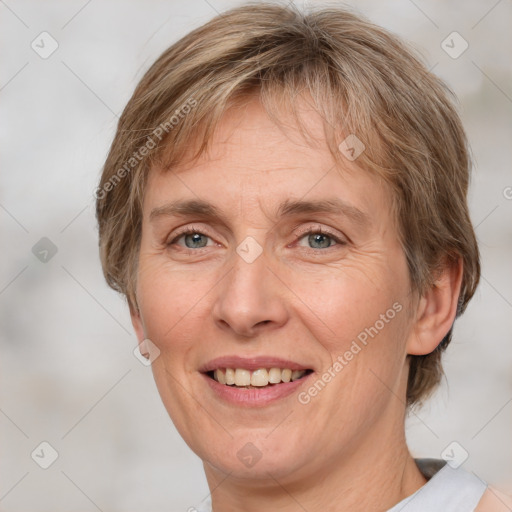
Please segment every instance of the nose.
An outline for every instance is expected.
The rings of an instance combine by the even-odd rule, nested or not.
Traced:
[[[262,332],[276,329],[283,326],[288,320],[288,313],[285,300],[286,292],[284,285],[268,267],[269,262],[264,251],[258,258],[251,262],[246,261],[237,253],[233,254],[233,265],[231,269],[215,289],[216,295],[212,310],[214,320],[218,327],[242,337],[253,337]]]

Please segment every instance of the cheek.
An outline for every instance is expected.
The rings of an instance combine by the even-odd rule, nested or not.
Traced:
[[[399,264],[394,269],[384,265],[375,265],[366,269],[360,266],[346,266],[320,278],[316,275],[304,273],[295,283],[294,291],[301,301],[297,306],[301,310],[297,314],[318,343],[322,345],[326,352],[325,371],[336,373],[335,384],[330,387],[333,401],[346,400],[346,406],[353,406],[353,400],[357,400],[360,407],[364,407],[361,397],[366,405],[373,404],[383,399],[382,393],[390,395],[386,386],[396,390],[400,384],[405,355],[405,343],[409,327],[408,308],[408,276],[404,261],[403,269]],[[336,360],[339,364],[336,372],[332,366]]]
[[[167,262],[159,263],[149,258],[146,263],[142,257],[139,263],[139,274],[137,284],[137,296],[147,337],[156,344],[160,351],[160,356],[152,363],[152,370],[156,385],[164,405],[171,419],[186,442],[192,446],[193,437],[190,433],[191,425],[195,425],[204,414],[203,410],[197,408],[197,402],[191,394],[182,390],[188,388],[187,377],[194,369],[190,368],[190,352],[197,344],[198,336],[205,331],[205,318],[201,311],[204,306],[203,302],[212,286],[205,275],[186,271],[175,271]]]
[[[316,325],[326,333],[326,339],[332,338],[334,344],[339,340],[355,339],[361,333],[377,324],[377,331],[388,331],[391,324],[397,324],[394,317],[405,316],[402,312],[405,308],[404,300],[408,293],[407,279],[399,272],[385,267],[385,265],[376,265],[368,270],[344,264],[344,268],[328,269],[313,273],[305,272],[298,276],[289,271],[286,280],[294,294],[301,300],[296,304],[303,309],[302,318],[311,318],[312,326]]]
[[[190,346],[189,342],[201,327],[202,318],[201,311],[204,306],[203,301],[207,301],[209,293],[215,285],[216,281],[211,273],[183,270],[178,271],[172,268],[166,263],[145,265],[143,259],[139,264],[139,274],[137,284],[137,297],[142,314],[147,336],[158,345],[161,351],[172,349],[179,353],[179,346]]]

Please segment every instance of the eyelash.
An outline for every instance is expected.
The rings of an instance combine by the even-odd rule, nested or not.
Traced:
[[[318,234],[329,236],[335,243],[334,245],[338,245],[342,246],[347,245],[347,241],[342,239],[333,233],[318,226],[317,227],[311,226],[299,232],[294,232],[296,239],[294,243],[309,235]],[[180,238],[188,234],[200,234],[212,238],[202,227],[187,226],[187,227],[175,234],[172,240],[165,245],[170,246],[175,244]],[[317,249],[309,247],[304,249],[314,251],[321,251],[325,252],[333,247],[333,245],[330,246],[322,249]],[[184,247],[181,248],[185,250],[196,252],[201,249],[205,249],[206,247],[195,249]]]
[[[205,233],[203,228],[196,227],[192,226],[187,226],[187,227],[177,232],[171,241],[169,241],[166,245],[170,246],[176,243],[178,239],[184,236],[184,235],[191,234],[199,234],[208,236],[211,238],[207,233]],[[197,251],[197,249],[192,249],[184,247],[183,249],[185,249]]]
[[[319,234],[327,236],[331,238],[335,243],[334,245],[338,245],[342,246],[347,244],[347,242],[328,230],[326,230],[319,226],[311,226],[301,231],[294,233],[297,237],[296,242],[307,236],[314,234]],[[315,251],[319,250],[324,252],[333,247],[332,245],[327,248],[321,249],[316,249],[309,247],[305,249],[307,249]]]

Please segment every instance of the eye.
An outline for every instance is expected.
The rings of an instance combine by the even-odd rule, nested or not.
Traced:
[[[307,247],[311,249],[326,249],[334,245],[344,245],[347,243],[338,237],[331,233],[326,232],[319,228],[310,228],[309,230],[301,234],[298,240],[298,245]]]
[[[213,243],[209,237],[203,233],[194,229],[188,229],[178,234],[168,245],[176,244],[182,247],[189,249],[200,249],[209,246],[213,245]],[[181,240],[184,243],[180,243]]]

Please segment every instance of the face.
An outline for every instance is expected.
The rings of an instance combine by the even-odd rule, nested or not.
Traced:
[[[391,214],[389,193],[384,183],[347,160],[342,168],[334,162],[326,146],[310,147],[292,127],[283,132],[270,119],[256,100],[251,100],[242,111],[228,110],[219,126],[209,152],[195,162],[163,172],[153,168],[148,180],[143,209],[143,225],[136,293],[139,312],[131,315],[139,339],[148,338],[161,352],[152,365],[157,387],[171,418],[188,445],[204,460],[205,467],[244,478],[263,479],[270,473],[281,481],[327,470],[341,461],[357,457],[401,431],[405,406],[395,395],[402,396],[406,385],[406,344],[411,332],[409,309],[410,283],[406,261]],[[307,116],[308,130],[321,142],[323,133],[321,118],[312,111]]]

